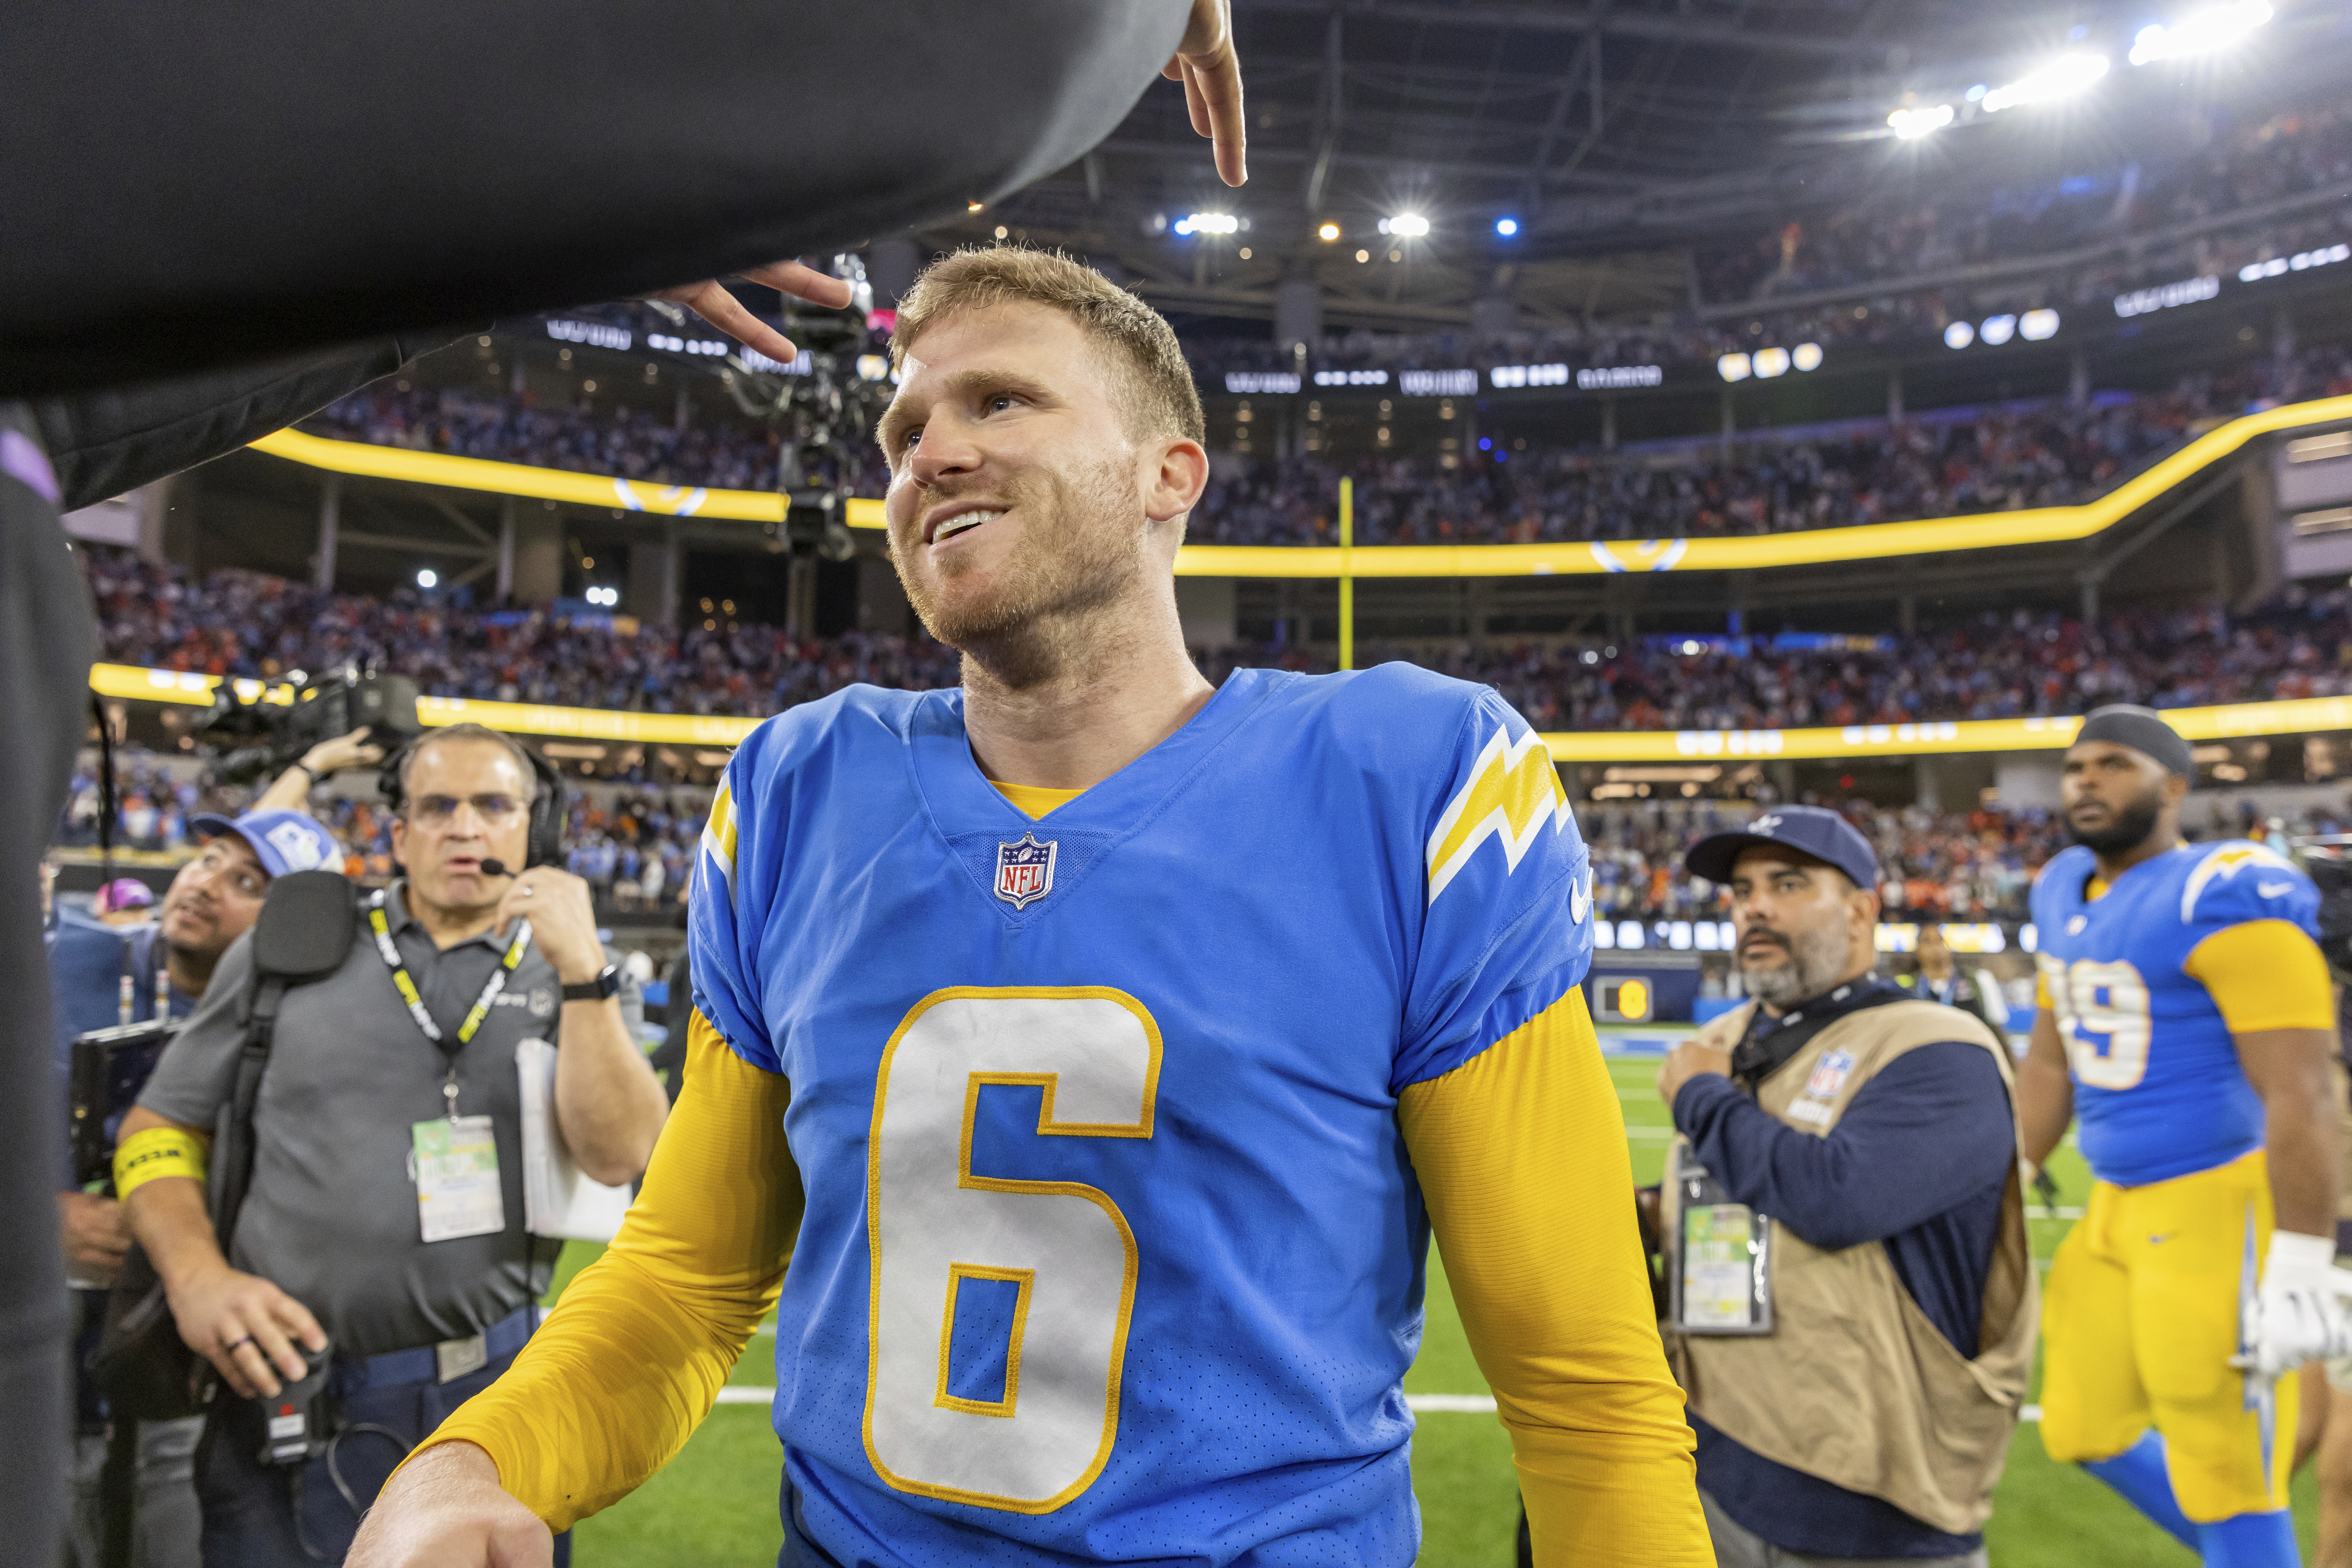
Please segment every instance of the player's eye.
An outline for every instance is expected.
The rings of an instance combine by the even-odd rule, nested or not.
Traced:
[[[1011,395],[1000,393],[990,396],[983,400],[983,411],[990,413],[994,413],[1014,405],[1018,400]]]

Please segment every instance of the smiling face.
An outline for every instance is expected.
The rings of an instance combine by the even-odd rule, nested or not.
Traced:
[[[1109,348],[1091,339],[1072,317],[1044,305],[1019,300],[952,313],[927,328],[903,354],[901,385],[878,430],[893,474],[886,503],[891,556],[912,605],[937,638],[974,657],[1015,686],[1058,671],[1070,653],[1146,594],[1172,596],[1171,566],[1185,517],[1206,480],[1206,458],[1198,443],[1182,437],[1139,440],[1126,418],[1129,390]]]

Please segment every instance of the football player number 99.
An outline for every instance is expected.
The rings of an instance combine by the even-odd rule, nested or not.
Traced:
[[[878,1475],[897,1489],[1023,1513],[1046,1513],[1079,1495],[1102,1471],[1116,1436],[1120,1375],[1139,1267],[1136,1240],[1124,1215],[1106,1194],[1087,1184],[972,1173],[973,1122],[986,1085],[1041,1087],[1040,1136],[1150,1140],[1162,1047],[1157,1024],[1136,999],[1107,987],[972,988],[935,992],[909,1011],[889,1041],[879,1069],[869,1142],[870,1362],[865,1415],[866,1447]],[[1024,1280],[1007,1343],[1002,1398],[985,1403],[949,1393],[958,1278]]]
[[[2138,971],[2127,962],[2079,960],[2070,963],[2046,958],[2040,961],[2044,984],[2053,1002],[2057,1026],[2075,1078],[2084,1085],[2111,1090],[2129,1089],[2140,1082],[2147,1069],[2152,1029],[2149,992]]]

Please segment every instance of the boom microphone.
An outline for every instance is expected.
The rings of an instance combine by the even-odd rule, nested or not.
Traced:
[[[510,875],[507,866],[500,860],[494,858],[485,858],[478,862],[482,873],[489,877],[503,878]]]

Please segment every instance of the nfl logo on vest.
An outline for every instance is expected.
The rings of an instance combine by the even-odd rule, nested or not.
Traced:
[[[1031,833],[1025,833],[1022,840],[1012,843],[999,842],[993,892],[995,896],[1019,911],[1052,891],[1058,840],[1039,843]]]

